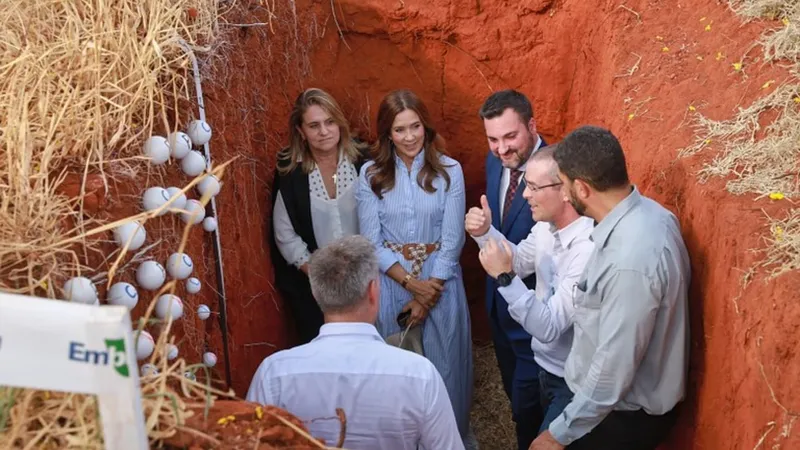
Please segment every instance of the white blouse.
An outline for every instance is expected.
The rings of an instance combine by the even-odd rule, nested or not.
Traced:
[[[336,199],[330,199],[317,166],[308,176],[309,182],[312,227],[318,247],[322,248],[330,242],[341,237],[358,234],[359,230],[355,192],[358,175],[354,165],[340,154],[336,175]],[[294,229],[289,218],[284,201],[279,191],[273,210],[275,239],[279,250],[285,260],[298,268],[309,261],[310,255],[307,245]]]

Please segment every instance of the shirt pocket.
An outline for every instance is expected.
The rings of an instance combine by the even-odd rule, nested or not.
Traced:
[[[601,304],[600,296],[598,292],[597,279],[592,277],[590,273],[588,276],[584,276],[573,288],[573,303],[575,310],[575,326],[581,330],[584,337],[588,338],[595,346],[597,345]]]

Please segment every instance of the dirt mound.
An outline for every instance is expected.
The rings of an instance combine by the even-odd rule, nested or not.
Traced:
[[[307,450],[325,448],[324,440],[312,441],[304,424],[296,417],[282,409],[270,406],[260,406],[252,402],[224,400],[216,402],[204,416],[205,404],[188,405],[194,414],[176,435],[164,442],[165,450],[197,450],[215,448],[251,450],[255,448],[264,449],[284,449]]]

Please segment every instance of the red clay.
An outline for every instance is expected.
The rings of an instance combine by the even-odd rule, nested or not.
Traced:
[[[742,274],[757,262],[766,228],[763,210],[779,216],[785,206],[749,196],[735,197],[725,192],[723,179],[701,185],[694,174],[714,153],[678,160],[677,150],[693,142],[690,106],[714,118],[726,118],[761,94],[764,81],[786,77],[783,71],[757,63],[758,49],[746,53],[765,25],[744,25],[725,6],[711,0],[688,3],[635,0],[620,2],[463,0],[335,0],[341,39],[328,2],[297,0],[295,16],[281,4],[272,19],[274,36],[267,27],[225,27],[231,47],[206,68],[212,77],[205,83],[209,121],[214,129],[211,147],[216,163],[238,154],[241,158],[228,172],[222,193],[218,196],[229,308],[233,388],[242,397],[260,360],[289,343],[289,324],[272,289],[266,224],[271,211],[268,193],[276,152],[286,140],[285,124],[290,104],[302,87],[317,86],[333,92],[362,136],[369,137],[379,101],[390,89],[411,87],[429,103],[451,154],[465,166],[469,205],[476,204],[484,189],[483,163],[487,149],[477,110],[490,91],[510,87],[522,90],[534,101],[539,131],[552,143],[580,124],[591,123],[609,127],[621,138],[636,185],[679,215],[693,263],[691,383],[680,426],[667,449],[738,449],[755,447],[764,435],[761,448],[799,448],[800,441],[790,429],[800,407],[800,367],[795,344],[800,308],[794,301],[800,282],[795,273],[767,283],[759,273],[744,291],[741,287]],[[477,262],[475,245],[469,241],[462,260],[477,339],[487,337],[483,300],[483,273]],[[189,253],[205,264],[203,281],[213,285],[213,254],[210,238],[194,229]],[[225,17],[233,23],[270,22],[264,5],[254,1]],[[205,324],[212,347],[220,345],[219,326],[210,320]],[[200,297],[215,310],[216,298],[209,288]],[[731,64],[745,57],[745,74],[734,71]]]

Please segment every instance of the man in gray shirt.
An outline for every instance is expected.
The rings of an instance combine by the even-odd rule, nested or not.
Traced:
[[[573,289],[575,316],[573,345],[565,366],[565,379],[574,396],[564,410],[532,444],[530,450],[570,449],[575,450],[653,450],[664,440],[675,421],[677,404],[685,397],[689,344],[687,295],[690,279],[690,262],[676,217],[656,202],[642,195],[629,181],[624,154],[618,141],[609,131],[598,127],[586,126],[574,130],[559,143],[554,155],[565,194],[579,213],[593,218],[597,224],[591,236],[595,246],[583,276]]]

